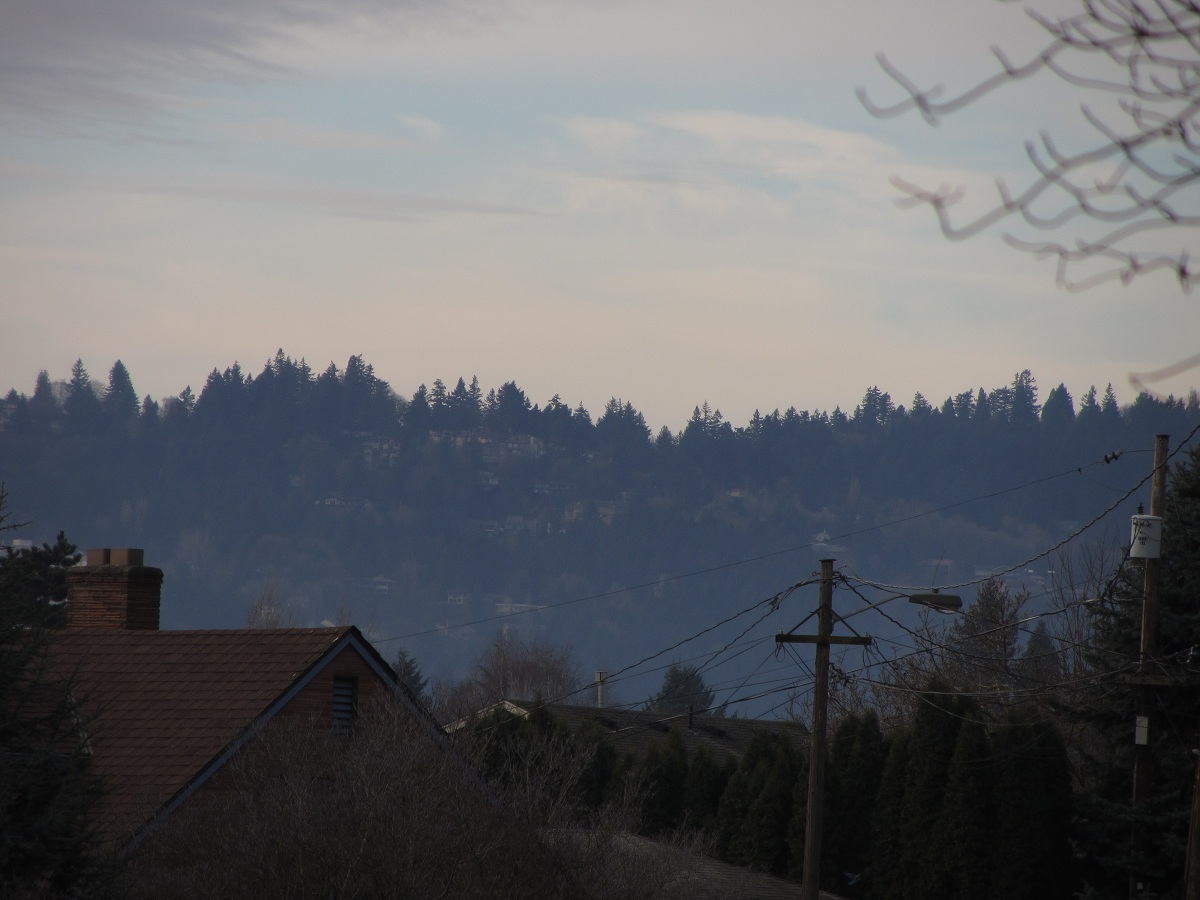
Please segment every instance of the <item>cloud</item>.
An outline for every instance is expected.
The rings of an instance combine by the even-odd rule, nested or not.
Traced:
[[[188,84],[211,81],[234,83],[289,71],[289,58],[320,34],[385,34],[445,15],[446,5],[430,0],[408,0],[390,5],[372,0],[124,0],[5,0],[0,40],[0,109],[50,113],[71,111],[96,112],[96,106],[121,114],[171,111],[188,101]]]
[[[444,129],[441,123],[427,116],[413,115],[402,115],[398,117],[401,124],[411,133],[420,140],[427,142],[432,142],[441,138]]]
[[[247,202],[274,205],[297,205],[336,215],[399,220],[421,220],[447,214],[504,215],[529,215],[530,211],[517,206],[494,204],[434,195],[406,194],[353,190],[330,186],[265,182],[258,178],[246,181],[234,179],[196,183],[163,183],[146,186],[137,192],[242,203]]]
[[[253,141],[307,148],[375,153],[404,151],[414,149],[414,141],[377,132],[347,130],[316,126],[279,118],[266,118],[245,122],[233,123],[225,126],[225,130],[232,135]]]
[[[971,186],[970,197],[989,195],[992,175],[918,165],[906,161],[900,148],[864,133],[824,126],[796,117],[758,115],[730,110],[677,110],[648,113],[629,119],[576,116],[559,124],[570,141],[588,153],[585,158],[570,157],[550,178],[560,186],[567,211],[606,215],[641,214],[660,218],[672,214],[692,232],[697,215],[725,228],[775,229],[782,220],[819,222],[826,236],[833,221],[858,229],[869,228],[899,195],[889,180],[897,171],[912,179],[937,184],[946,180]],[[925,220],[910,216],[913,227],[923,228]]]
[[[608,158],[628,155],[633,151],[644,132],[644,128],[636,122],[614,118],[600,118],[585,116],[576,116],[565,121],[561,124],[568,135],[582,144],[593,154]]]

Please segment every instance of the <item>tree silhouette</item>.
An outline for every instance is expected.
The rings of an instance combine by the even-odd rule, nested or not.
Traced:
[[[650,706],[656,712],[667,714],[681,714],[687,712],[689,708],[699,712],[707,712],[713,701],[713,693],[695,667],[690,665],[672,664],[665,674],[661,688]]]

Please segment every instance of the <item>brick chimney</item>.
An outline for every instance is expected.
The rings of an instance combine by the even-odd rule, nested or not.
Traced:
[[[111,628],[159,630],[162,570],[144,566],[144,550],[132,548],[88,549],[85,565],[72,567],[67,572],[67,628]]]

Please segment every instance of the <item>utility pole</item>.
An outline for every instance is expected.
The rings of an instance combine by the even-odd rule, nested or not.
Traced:
[[[809,777],[806,814],[804,855],[802,879],[802,900],[819,900],[819,872],[824,816],[824,790],[827,747],[828,677],[831,644],[871,644],[871,638],[833,637],[832,630],[834,617],[832,605],[834,559],[821,560],[817,635],[776,634],[776,644],[793,643],[815,643],[816,657],[810,742]]]
[[[1200,750],[1193,749],[1192,753],[1197,757],[1190,816],[1185,871],[1185,887],[1184,900],[1200,900],[1200,828]]]
[[[1160,559],[1155,557],[1144,559],[1144,580],[1141,636],[1136,680],[1137,686],[1137,710],[1135,726],[1134,773],[1133,779],[1132,802],[1135,811],[1148,795],[1151,764],[1150,752],[1151,728],[1150,713],[1152,682],[1161,681],[1161,673],[1147,672],[1147,665],[1155,660],[1157,653],[1158,611]],[[1169,436],[1161,434],[1155,436],[1154,463],[1149,515],[1162,517],[1165,505],[1167,463]],[[1129,898],[1136,898],[1140,892],[1136,871],[1130,869]],[[1134,837],[1135,859],[1138,834],[1135,824]]]

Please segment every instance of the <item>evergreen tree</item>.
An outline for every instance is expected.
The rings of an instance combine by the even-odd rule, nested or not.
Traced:
[[[786,740],[775,736],[773,752],[761,786],[748,809],[743,831],[746,839],[744,865],[782,877],[788,873],[789,859],[788,827],[794,816],[793,798],[799,782],[800,767],[798,756]]]
[[[127,423],[135,418],[139,409],[138,399],[129,374],[121,360],[117,360],[110,370],[108,385],[104,395],[103,404],[105,414],[113,421]]]
[[[90,771],[90,755],[87,743],[91,710],[80,705],[83,696],[69,676],[56,674],[52,664],[54,623],[61,614],[59,605],[65,592],[65,564],[79,561],[72,545],[60,534],[57,544],[7,553],[0,561],[0,760],[0,895],[8,897],[62,897],[98,894],[104,869],[91,816],[101,795],[101,784]],[[0,531],[6,530],[6,493],[0,485]]]
[[[890,395],[876,386],[868,388],[859,404],[855,409],[851,417],[851,423],[868,428],[873,428],[886,425],[896,410]]]
[[[844,886],[844,874],[854,870],[847,861],[849,843],[853,840],[852,833],[861,828],[849,802],[849,795],[854,787],[848,781],[848,767],[858,731],[860,719],[855,713],[840,717],[829,739],[824,790],[825,808],[829,813],[823,822],[821,882],[835,892]],[[791,870],[797,878],[802,877],[804,815],[793,818],[791,833],[792,853]],[[796,786],[796,798],[807,791],[807,776],[802,784],[798,782]],[[796,803],[797,810],[801,810],[802,804]]]
[[[1101,411],[1100,405],[1097,399],[1097,389],[1093,384],[1081,399],[1077,419],[1080,424],[1094,425],[1098,423]]]
[[[867,895],[875,900],[905,900],[911,895],[913,873],[905,871],[904,862],[910,855],[909,844],[920,841],[921,836],[910,831],[908,816],[909,775],[911,732],[911,726],[893,736],[881,778],[875,813],[871,818],[872,852]]]
[[[1010,404],[1008,418],[1011,423],[1018,426],[1032,426],[1037,424],[1040,408],[1038,401],[1038,392],[1036,382],[1030,370],[1026,369],[1015,375],[1009,391]]]
[[[341,422],[343,429],[353,433],[370,434],[387,434],[398,424],[397,408],[394,396],[387,382],[376,376],[372,365],[365,363],[361,356],[354,355],[349,358],[342,380]]]
[[[1057,387],[1051,390],[1041,412],[1041,422],[1043,427],[1058,438],[1074,424],[1076,415],[1072,398],[1065,385],[1060,383]]]
[[[244,428],[248,421],[251,408],[249,387],[251,379],[242,372],[239,363],[235,363],[223,371],[214,368],[207,377],[205,385],[195,402],[194,413],[198,420],[209,426],[229,430]]]
[[[991,418],[991,399],[982,387],[978,390],[972,415],[972,421],[981,427],[987,425]]]
[[[644,418],[630,403],[614,397],[609,400],[602,415],[595,425],[596,438],[601,448],[621,461],[630,462],[643,459],[650,448],[651,431]]]
[[[1017,681],[1021,689],[1027,693],[1036,696],[1040,695],[1048,700],[1055,687],[1066,682],[1068,673],[1063,653],[1049,634],[1044,622],[1039,622],[1029,635],[1025,646],[1013,667]]]
[[[1055,900],[1069,895],[1072,885],[1072,850],[1068,839],[1071,817],[1069,765],[1064,746],[1051,725],[1038,720],[1038,714],[1030,709],[1013,709],[997,726],[993,743],[996,766],[994,837],[991,843],[990,897],[994,900],[1019,897],[1035,900]]]
[[[427,390],[425,385],[421,384],[413,395],[406,412],[403,421],[405,429],[416,435],[423,436],[432,425],[432,409],[429,403]]]
[[[933,411],[931,405],[921,392],[918,391],[914,396],[909,414],[910,418],[921,421],[929,418]]]
[[[95,425],[100,404],[92,385],[90,377],[80,358],[73,365],[64,403],[64,411],[69,427],[78,432],[88,431]]]
[[[770,783],[773,793],[784,782],[789,763],[786,757],[791,748],[779,748],[783,740],[763,729],[755,734],[728,783],[719,805],[717,844],[718,856],[734,864],[764,869],[773,868],[781,852],[786,866],[787,826],[790,816],[781,819],[781,814],[791,806],[791,788],[785,798],[763,796]],[[766,823],[755,820],[755,816],[766,817]]]
[[[993,852],[994,829],[993,794],[994,790],[994,765],[987,733],[982,723],[970,717],[960,728],[946,776],[946,790],[941,813],[929,838],[936,851],[936,858],[927,875],[923,896],[932,900],[975,900],[986,897],[996,875],[992,866],[1024,865],[1023,861],[999,859]]]
[[[150,425],[157,424],[160,413],[160,405],[148,394],[143,397],[140,408],[140,420],[145,424]]]
[[[517,386],[514,381],[504,383],[495,394],[486,418],[486,423],[489,428],[499,431],[515,434],[529,434],[533,432],[536,419],[532,406],[524,391]]]
[[[874,816],[888,750],[876,713],[869,710],[860,715],[847,716],[840,722],[830,745],[830,769],[834,774],[833,781],[838,786],[837,813],[826,825],[826,838],[823,855],[829,858],[829,867],[822,863],[823,882],[827,873],[841,879],[829,884],[830,889],[845,896],[858,897],[866,886],[864,876],[871,865],[872,853],[872,829],[868,826]]]
[[[438,378],[434,381],[428,397],[430,407],[435,416],[435,421],[440,421],[440,417],[449,408],[449,399],[447,390],[442,379]]]
[[[708,830],[713,828],[717,820],[721,797],[727,785],[731,772],[719,766],[707,746],[701,743],[690,757],[684,788],[684,817],[686,825],[697,830]]]
[[[683,823],[685,807],[685,793],[688,769],[688,757],[681,730],[674,725],[663,740],[651,742],[640,764],[641,778],[645,791],[642,804],[642,829],[648,835],[676,829]]]
[[[585,754],[586,763],[580,775],[578,784],[579,800],[585,810],[594,811],[599,810],[614,791],[614,786],[625,778],[625,773],[620,771],[618,753],[602,728],[594,721],[588,720],[579,727],[573,738],[580,753]],[[623,798],[615,798],[618,803]]]
[[[695,666],[676,664],[670,666],[664,676],[663,682],[657,695],[651,702],[650,707],[655,712],[667,715],[680,715],[690,710],[707,713],[713,702],[713,693],[707,686]]]
[[[401,684],[405,685],[417,697],[423,702],[428,702],[429,698],[427,692],[427,680],[424,676],[413,654],[404,648],[399,648],[393,667]]]
[[[59,423],[62,411],[54,394],[54,390],[47,371],[42,369],[37,375],[34,392],[29,404],[29,413],[31,425],[36,432],[45,434],[53,430]]]
[[[460,431],[469,430],[479,427],[482,421],[482,409],[480,405],[478,382],[473,378],[472,382],[473,388],[468,388],[464,380],[460,376],[454,389],[447,398],[449,417],[448,424],[452,429]]]
[[[1120,419],[1120,408],[1114,391],[1111,383],[1109,383],[1102,399],[1100,408],[1102,417],[1110,428],[1111,427],[1118,424]]]
[[[975,396],[973,391],[965,391],[954,396],[954,405],[955,415],[957,419],[964,421],[970,420],[975,410]]]
[[[906,796],[905,825],[913,839],[907,841],[900,868],[910,888],[909,898],[933,897],[941,867],[940,850],[933,842],[918,837],[932,834],[941,815],[949,770],[966,707],[945,678],[933,677],[924,687],[913,721],[909,748],[908,787]]]
[[[0,588],[5,603],[15,606],[12,614],[18,618],[29,617],[45,626],[60,627],[66,624],[65,606],[67,596],[66,573],[69,568],[79,563],[82,557],[75,545],[68,541],[62,531],[52,545],[48,543],[18,550],[6,546],[4,556],[0,557]],[[0,486],[0,502],[6,498]]]
[[[1010,590],[1003,578],[990,578],[979,586],[975,599],[962,616],[958,617],[949,630],[949,653],[943,655],[941,669],[956,687],[965,691],[991,691],[993,699],[985,705],[985,711],[995,718],[1005,700],[1000,690],[1011,690],[1016,687],[1018,646],[1021,619],[1029,599],[1029,589]]]

